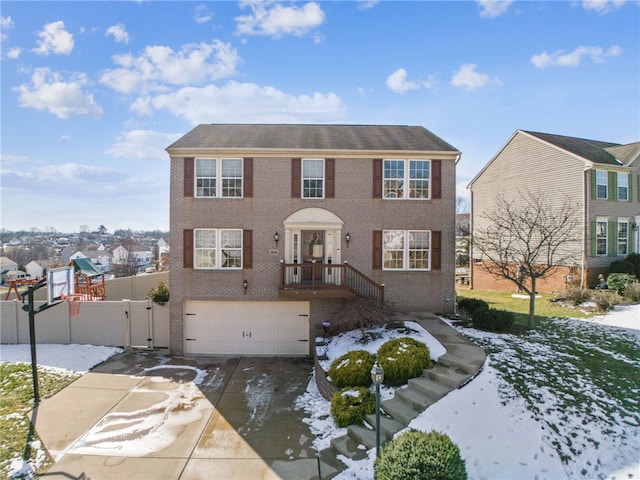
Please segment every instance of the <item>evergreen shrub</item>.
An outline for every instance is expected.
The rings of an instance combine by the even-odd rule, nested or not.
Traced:
[[[514,314],[512,312],[490,308],[488,309],[479,309],[475,311],[473,318],[473,326],[478,329],[486,331],[497,332],[508,332],[515,320]]]
[[[362,387],[347,387],[338,391],[332,396],[330,412],[335,422],[338,427],[346,427],[350,425],[362,425],[366,416],[375,412],[376,402],[375,396],[368,388]]]
[[[467,298],[463,297],[463,298],[458,299],[457,304],[459,311],[466,313],[468,317],[473,317],[474,312],[479,309],[488,309],[489,307],[488,303],[482,299],[474,298]]]
[[[467,480],[467,473],[465,463],[461,457],[459,448],[447,435],[434,431],[427,433],[412,429],[399,435],[382,447],[379,455],[374,464],[374,480]]]
[[[338,388],[353,386],[360,386],[369,387],[372,383],[370,371],[375,362],[375,355],[363,350],[353,350],[341,356],[333,361],[330,366],[328,373],[332,383]]]
[[[611,273],[607,278],[607,282],[609,289],[613,289],[619,294],[623,294],[624,290],[627,285],[637,283],[637,279],[634,274],[618,273]]]
[[[388,385],[403,385],[410,379],[421,375],[424,368],[432,368],[429,349],[425,344],[409,337],[402,337],[390,340],[381,345],[377,352],[379,361],[384,370],[384,383]]]
[[[636,269],[634,264],[626,259],[622,260],[618,260],[614,261],[610,264],[608,271],[609,275],[616,273],[628,274],[636,277]]]
[[[170,293],[169,289],[167,285],[164,281],[160,281],[157,286],[149,291],[146,297],[147,298],[160,305],[164,305],[168,302],[170,297]]]

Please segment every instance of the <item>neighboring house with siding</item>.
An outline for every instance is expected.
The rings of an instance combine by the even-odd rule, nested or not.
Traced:
[[[575,264],[563,266],[554,277],[540,283],[538,290],[542,292],[559,291],[571,283],[592,287],[598,283],[598,274],[606,274],[612,261],[625,258],[628,254],[640,252],[638,226],[640,222],[640,142],[626,145],[529,131],[517,130],[503,147],[468,185],[471,195],[472,233],[483,227],[483,213],[493,211],[497,196],[502,195],[514,202],[520,201],[518,193],[528,190],[534,193],[540,191],[559,204],[568,196],[579,206],[579,234],[581,241],[576,247]],[[483,260],[479,251],[473,250],[471,264],[472,271],[471,286],[478,289],[507,290],[514,289],[513,283],[496,279],[482,268]]]
[[[400,308],[453,312],[455,296],[455,168],[461,152],[421,126],[216,124],[198,126],[167,148],[171,158],[170,227],[171,349],[173,353],[292,355],[309,355],[318,326],[351,299],[362,296]]]

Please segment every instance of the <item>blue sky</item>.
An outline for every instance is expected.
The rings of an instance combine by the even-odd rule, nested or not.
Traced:
[[[615,0],[531,2],[510,1],[402,1],[242,2],[97,1],[47,2],[1,1],[1,228],[69,232],[105,225],[110,232],[119,228],[169,230],[169,160],[164,148],[199,123],[322,123],[422,125],[463,151],[457,172],[458,194],[467,197],[465,186],[518,129],[531,130],[622,143],[640,141],[640,2]]]

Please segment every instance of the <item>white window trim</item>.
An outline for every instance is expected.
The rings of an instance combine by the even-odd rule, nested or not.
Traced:
[[[626,219],[621,219],[619,218],[617,222],[617,226],[616,251],[617,256],[627,256],[629,253],[629,232],[630,222]],[[627,227],[626,230],[626,234],[624,238],[625,250],[624,254],[619,252],[620,241],[623,237],[620,237],[620,225],[625,223]]]
[[[383,237],[382,250],[382,269],[386,271],[420,272],[431,271],[432,253],[433,252],[432,245],[432,230],[419,230],[413,229],[409,230],[397,229],[387,229],[382,232]],[[428,233],[429,240],[428,257],[428,264],[427,268],[409,268],[410,256],[411,249],[409,247],[410,243],[407,236],[412,232]],[[385,252],[399,250],[397,249],[386,249],[384,240],[385,232],[400,231],[404,233],[403,242],[403,266],[400,268],[389,268],[384,266],[385,262]]]
[[[200,157],[195,158],[194,171],[194,198],[210,198],[239,199],[244,197],[244,163],[243,158],[229,157],[222,157],[218,158],[210,157]],[[240,196],[223,196],[223,188],[222,165],[224,160],[235,160],[240,162],[241,173],[240,176],[241,183],[240,190]],[[200,178],[197,173],[198,169],[198,160],[216,160],[216,168],[215,177],[216,187],[216,196],[206,196],[198,194],[198,179]],[[223,177],[226,178],[238,178],[236,177]]]
[[[431,200],[433,187],[433,165],[431,159],[407,158],[384,158],[382,166],[382,196],[384,200],[415,200],[420,201]],[[428,184],[428,193],[427,197],[421,198],[418,197],[410,198],[410,185],[411,181],[410,172],[410,166],[412,161],[421,162],[427,162],[429,165],[429,176],[426,180]],[[404,163],[404,176],[402,180],[402,197],[392,196],[388,196],[385,192],[385,184],[386,180],[401,180],[399,179],[389,178],[385,177],[385,161],[396,161]]]
[[[301,193],[300,198],[306,200],[320,200],[325,198],[326,185],[325,158],[301,158]],[[322,179],[322,192],[321,196],[313,197],[305,196],[305,179],[310,179],[315,180]],[[304,172],[304,164],[308,161],[322,161],[322,177],[305,177]]]
[[[595,195],[596,193],[595,198],[599,200],[607,200],[609,196],[608,176],[608,172],[603,170],[596,170],[596,179],[595,186],[596,190]],[[606,193],[604,197],[600,197],[598,193],[598,187],[602,185],[605,187],[605,191]],[[605,179],[604,184],[600,183],[599,182],[599,174],[604,174]]]
[[[608,255],[609,247],[609,218],[596,218],[596,231],[594,236],[595,238],[596,246],[595,251],[596,257],[602,257]],[[604,253],[598,253],[597,245],[598,241],[601,237],[598,237],[598,223],[605,223],[605,237],[604,235],[605,244]]]
[[[626,173],[617,172],[617,200],[620,201],[625,202],[629,202],[630,195],[629,186],[629,175]],[[624,188],[626,192],[626,198],[621,200],[620,195],[620,188]],[[622,186],[620,184],[620,178],[624,178],[626,182],[626,185]]]
[[[195,270],[212,270],[233,271],[242,270],[243,266],[243,240],[242,229],[230,228],[197,228],[193,230],[193,265]],[[222,233],[224,231],[235,231],[240,232],[240,247],[234,248],[240,250],[240,267],[223,267],[222,255],[222,251],[224,248],[221,241]],[[197,255],[198,250],[205,249],[197,246],[197,231],[214,231],[216,240],[215,253],[215,267],[208,267],[198,266]]]

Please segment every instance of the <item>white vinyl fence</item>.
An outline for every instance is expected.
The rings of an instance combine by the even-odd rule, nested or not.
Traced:
[[[120,301],[89,301],[81,302],[79,315],[70,317],[68,304],[63,302],[40,312],[35,315],[35,335],[37,344],[86,344],[125,347],[168,348],[170,332],[169,323],[169,305],[160,306],[148,300],[122,300]],[[28,312],[22,311],[22,302],[17,300],[0,301],[0,344],[19,344],[30,343]],[[35,301],[36,308],[46,302]]]

